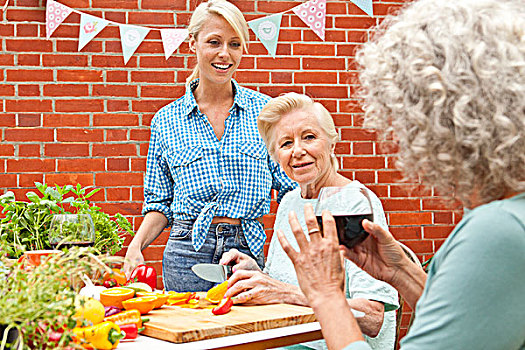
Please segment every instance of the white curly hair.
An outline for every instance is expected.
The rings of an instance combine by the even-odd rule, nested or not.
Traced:
[[[377,129],[384,138],[394,137],[399,149],[397,164],[408,180],[420,179],[443,194],[449,194],[469,206],[473,195],[483,204],[502,197],[504,193],[525,190],[525,8],[523,0],[421,0],[410,4],[396,16],[390,16],[377,28],[373,38],[360,49],[356,57],[360,67],[360,97],[364,98],[365,127]]]

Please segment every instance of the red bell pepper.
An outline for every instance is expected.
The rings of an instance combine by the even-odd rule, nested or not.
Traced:
[[[139,265],[132,271],[129,282],[140,282],[148,284],[153,290],[156,289],[157,275],[156,271],[154,267],[148,266],[142,264]]]
[[[220,315],[228,313],[231,309],[233,305],[233,302],[230,297],[226,298],[223,298],[220,303],[216,307],[212,309],[212,313],[215,315]]]
[[[144,328],[139,328],[138,329],[137,324],[132,323],[134,324],[129,324],[121,325],[120,327],[121,331],[124,331],[126,335],[125,335],[124,339],[136,339],[138,335]]]

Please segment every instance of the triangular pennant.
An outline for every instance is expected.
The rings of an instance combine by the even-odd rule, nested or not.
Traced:
[[[85,13],[80,13],[81,15],[79,35],[79,41],[78,52],[97,35],[101,31],[106,27],[109,22],[101,18],[96,17]]]
[[[127,64],[128,61],[142,42],[150,30],[149,28],[131,25],[120,24],[119,27],[121,40],[121,44],[124,58],[124,64]]]
[[[49,39],[52,34],[56,29],[69,15],[72,11],[72,9],[64,5],[52,0],[48,0],[46,6],[46,38]]]
[[[371,17],[373,17],[373,9],[372,0],[351,0],[352,4],[353,3],[366,13],[368,15]]]
[[[326,10],[326,0],[311,0],[307,2],[292,8],[293,12],[306,24],[313,30],[315,34],[321,38],[324,42],[325,34]]]
[[[280,26],[282,18],[282,13],[278,13],[271,16],[265,17],[248,22],[248,24],[254,32],[257,37],[261,41],[272,57],[275,57],[280,29]]]
[[[160,30],[166,61],[170,57],[173,52],[178,48],[188,35],[188,29],[162,29]]]

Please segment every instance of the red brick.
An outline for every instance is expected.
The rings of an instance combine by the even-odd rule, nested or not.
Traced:
[[[57,81],[81,82],[103,82],[103,72],[95,70],[61,70],[63,69],[57,71]]]
[[[20,84],[18,87],[18,95],[21,97],[26,97],[31,96],[36,97],[40,96],[40,87],[39,85],[27,84]]]
[[[16,118],[15,114],[8,114],[4,113],[4,114],[0,116],[0,127],[15,127],[16,125]]]
[[[421,232],[422,228],[418,226],[408,227],[402,227],[391,226],[389,229],[396,239],[401,240],[411,240],[420,239],[422,238],[422,234]]]
[[[143,182],[143,173],[133,173],[127,172],[125,173],[98,173],[94,176],[96,176],[96,182],[97,186],[122,186],[124,183],[126,186],[130,186],[137,185],[142,186]]]
[[[44,159],[46,160],[38,159],[18,159],[20,160],[12,159],[7,159],[7,172],[14,172],[12,173],[21,172],[39,172],[37,173],[46,172],[51,172],[55,170],[55,164],[54,160]]]
[[[75,114],[64,114],[55,113],[51,114],[47,114],[43,116],[43,127],[82,127],[89,126],[89,115]]]
[[[104,141],[124,141],[129,140],[128,135],[128,130],[124,129],[108,129],[106,132],[106,140]]]
[[[105,171],[105,159],[100,159],[87,158],[83,159],[57,159],[57,171],[62,172],[84,172]]]
[[[452,231],[454,227],[455,226],[440,226],[435,225],[431,226],[425,227],[423,229],[423,237],[426,239],[444,239],[448,237],[448,236]]]
[[[62,142],[99,142],[103,141],[103,130],[76,129],[57,129],[57,141]]]
[[[95,156],[137,156],[137,146],[134,144],[93,144],[92,155]]]
[[[113,215],[117,213],[121,213],[123,215],[137,215],[141,213],[142,204],[126,201],[121,203],[101,203],[97,204],[102,208],[102,210],[110,215]]]
[[[132,129],[130,132],[130,140],[141,141],[149,141],[150,137],[150,130],[148,129]]]
[[[41,155],[41,145],[39,144],[20,144],[18,147],[18,156],[21,157],[40,157]]]
[[[303,72],[299,71],[294,73],[294,82],[297,84],[310,84],[314,83],[327,84],[337,84],[338,77],[336,72]]]
[[[380,169],[384,167],[384,159],[380,157],[360,156],[356,157],[343,157],[343,165],[345,169]]]
[[[174,71],[156,71],[152,72],[152,71],[147,72],[135,71],[131,71],[131,81],[134,82],[160,83],[165,83],[169,84],[175,82]]]
[[[127,85],[93,85],[93,96],[121,97],[137,97],[137,86]]]
[[[80,183],[83,186],[88,186],[93,185],[93,174],[72,173],[68,174],[69,173],[63,173],[55,174],[51,173],[45,175],[45,179],[46,183],[56,185],[62,186],[70,184],[75,186]]]
[[[302,68],[310,70],[344,70],[346,67],[345,58],[319,58],[304,58],[302,62]]]
[[[126,71],[107,71],[106,74],[106,81],[109,82],[128,82],[128,72]]]
[[[47,84],[43,86],[43,94],[46,96],[87,96],[89,93],[89,89],[88,85],[82,84],[83,85],[75,84]]]
[[[18,186],[17,179],[17,175],[15,174],[0,174],[0,187],[5,188],[14,188]]]
[[[84,55],[76,54],[69,54],[67,55],[54,53],[52,54],[46,54],[42,55],[42,61],[44,66],[51,67],[59,67],[64,66],[68,67],[75,66],[83,67],[87,66],[88,62],[88,57]]]
[[[141,0],[141,9],[155,9],[167,11],[167,10],[174,11],[174,10],[179,11],[189,10],[186,5],[186,0]]]
[[[109,171],[129,171],[130,169],[130,162],[129,158],[110,158],[106,159],[106,169]]]
[[[130,199],[130,189],[128,188],[106,188],[106,197],[108,201],[129,201]]]
[[[141,94],[140,92],[141,97],[150,97],[167,98],[171,98],[174,100],[181,96],[185,93],[185,86],[167,85],[146,85],[141,87]]]
[[[145,172],[146,170],[146,159],[144,158],[139,158],[135,159],[131,159],[131,171],[138,171]]]
[[[427,212],[421,212],[423,213],[416,212],[411,213],[389,213],[390,222],[389,220],[390,225],[427,225],[432,224],[432,214]]]
[[[130,105],[129,101],[120,101],[116,100],[114,101],[110,100],[105,102],[107,102],[107,108],[108,112],[119,112],[130,111]]]
[[[24,39],[5,39],[5,44],[7,51],[22,52],[52,52],[52,42],[44,40]],[[30,19],[26,18],[22,20],[25,21]],[[33,12],[39,12],[38,10]]]
[[[301,43],[297,43],[293,45],[293,55],[296,56],[335,56],[335,49],[334,45],[330,44],[321,44]]]
[[[85,157],[89,156],[89,144],[85,143],[52,143],[44,145],[44,155],[48,157]]]
[[[144,199],[143,192],[143,188],[134,188],[136,187],[132,188],[132,200],[135,201],[141,201],[141,203]]]
[[[138,126],[138,115],[132,114],[93,114],[93,125],[96,126]]]
[[[19,177],[19,186],[22,187],[34,187],[34,183],[37,182],[43,183],[44,181],[44,175],[42,174],[27,174],[23,173],[18,175]]]
[[[12,129],[6,129],[4,132],[4,136],[6,141],[31,141],[50,142],[54,140],[54,132],[52,129],[34,128],[14,128]]]
[[[300,59],[293,57],[282,57],[278,59],[268,58],[262,57],[257,59],[257,63],[258,69],[267,70],[272,70],[276,69],[281,70],[298,70],[300,67]]]
[[[68,100],[55,100],[55,110],[58,112],[102,112],[104,108],[103,107],[103,100],[91,99],[87,100],[75,99]]]
[[[417,199],[396,199],[386,198],[382,201],[385,211],[420,211],[420,201]]]

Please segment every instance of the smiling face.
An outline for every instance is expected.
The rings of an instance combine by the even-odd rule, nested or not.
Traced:
[[[331,156],[335,146],[320,126],[316,117],[310,111],[302,110],[295,110],[282,116],[280,120],[275,125],[273,129],[273,135],[275,142],[274,147],[274,156],[288,176],[295,181],[303,188],[312,185],[316,187],[321,186],[331,180],[336,173],[332,165]]]
[[[192,37],[190,40],[190,48],[196,52],[201,81],[205,83],[223,84],[229,83],[241,60],[243,51],[241,39],[232,27],[222,16],[212,14],[201,28],[196,38]]]

